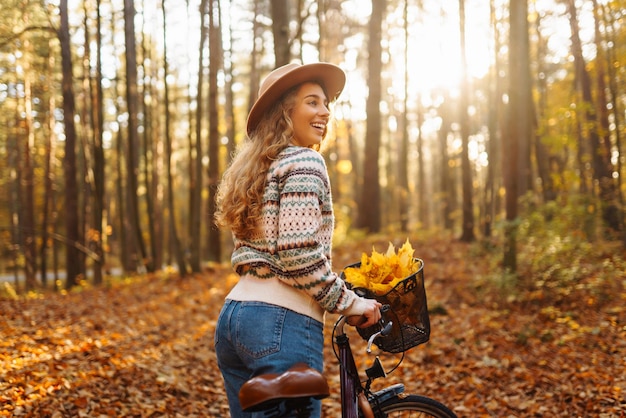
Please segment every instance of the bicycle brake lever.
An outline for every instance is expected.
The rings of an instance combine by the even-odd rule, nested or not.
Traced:
[[[366,348],[367,353],[371,353],[371,347],[375,339],[380,336],[384,336],[388,335],[391,331],[393,323],[391,321],[384,325],[384,326],[381,330],[371,335],[368,341],[367,346],[367,350]]]

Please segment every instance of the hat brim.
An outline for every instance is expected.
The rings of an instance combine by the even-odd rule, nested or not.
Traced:
[[[290,89],[302,83],[309,81],[321,81],[328,97],[329,102],[335,101],[342,91],[345,85],[346,77],[344,71],[337,66],[327,63],[314,63],[295,67],[273,82],[256,100],[249,113],[247,121],[247,131],[249,135],[254,131],[266,111]]]

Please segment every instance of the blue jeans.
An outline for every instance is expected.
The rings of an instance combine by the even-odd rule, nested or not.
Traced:
[[[215,348],[219,367],[223,377],[232,418],[247,417],[261,417],[263,414],[244,413],[241,409],[238,397],[239,390],[245,382],[256,375],[268,373],[282,373],[298,362],[305,363],[321,372],[323,371],[323,349],[324,339],[322,322],[282,307],[262,302],[226,300],[218,318],[215,334]],[[315,401],[313,418],[321,416],[321,401]]]

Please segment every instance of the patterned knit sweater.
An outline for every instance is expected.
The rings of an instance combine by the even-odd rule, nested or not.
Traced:
[[[363,313],[363,303],[332,270],[330,255],[334,221],[330,184],[324,159],[317,151],[305,147],[291,146],[284,150],[269,168],[263,200],[262,216],[263,224],[258,235],[245,239],[234,238],[235,247],[231,259],[233,267],[239,272],[247,270],[240,283],[247,277],[265,286],[255,285],[244,294],[242,290],[232,292],[236,299],[269,301],[278,305],[293,308],[294,300],[314,300],[320,310],[348,315],[359,315]],[[264,289],[271,290],[271,294],[259,295]],[[293,299],[284,291],[299,294]]]

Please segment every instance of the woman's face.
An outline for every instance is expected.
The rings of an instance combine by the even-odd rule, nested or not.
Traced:
[[[306,148],[321,143],[326,132],[326,126],[329,120],[330,114],[328,107],[328,101],[323,89],[319,84],[311,82],[306,82],[301,85],[296,93],[295,105],[291,113],[291,117],[294,133],[293,143]]]

